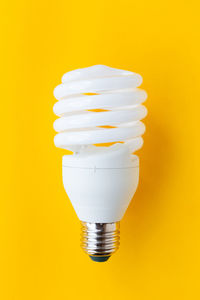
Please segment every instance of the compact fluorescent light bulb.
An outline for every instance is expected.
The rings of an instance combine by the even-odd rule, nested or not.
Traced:
[[[54,123],[54,128],[58,133],[54,138],[55,146],[73,151],[73,155],[64,155],[62,165],[64,187],[82,224],[81,245],[84,251],[95,261],[101,262],[106,260],[119,248],[119,223],[125,212],[137,188],[139,176],[139,157],[132,153],[142,147],[143,141],[141,136],[145,130],[145,126],[140,120],[146,116],[147,112],[146,108],[141,104],[146,100],[147,96],[146,92],[138,88],[142,82],[142,76],[132,72],[116,69],[101,65],[76,70],[66,73],[62,78],[62,83],[55,88],[54,95],[58,101],[54,106],[54,113],[60,117]]]

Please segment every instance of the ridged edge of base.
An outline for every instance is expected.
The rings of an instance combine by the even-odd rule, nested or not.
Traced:
[[[93,260],[98,261],[98,257],[100,257],[99,261],[104,261],[108,260],[105,258],[110,256],[118,250],[120,243],[120,222],[106,223],[95,223],[81,222],[81,247],[85,253],[89,255]],[[103,260],[102,259],[102,257],[105,257]]]

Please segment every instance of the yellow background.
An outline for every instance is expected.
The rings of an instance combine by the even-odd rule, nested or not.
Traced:
[[[199,237],[200,225],[199,216],[200,206],[199,157],[200,81],[199,75],[200,61],[199,32],[200,26],[198,0],[140,1],[125,0],[121,1],[68,0],[48,1],[5,1],[1,8],[1,149],[0,263],[0,300],[49,299],[138,299],[199,299],[200,242]],[[145,121],[147,127],[144,146],[138,153],[141,159],[140,186],[121,224],[121,248],[107,263],[101,264],[93,263],[82,251],[79,246],[80,224],[63,189],[61,174],[61,159],[65,151],[55,148],[53,142],[54,132],[52,126],[55,117],[52,110],[55,100],[52,93],[63,73],[76,68],[89,66],[95,64],[104,64],[114,67],[131,70],[142,74],[144,81],[142,87],[147,90],[149,97],[146,104],[150,113]]]

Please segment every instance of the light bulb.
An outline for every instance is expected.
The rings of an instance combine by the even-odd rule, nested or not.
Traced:
[[[55,88],[54,95],[58,101],[54,106],[54,113],[60,117],[54,123],[54,128],[58,133],[54,138],[55,146],[73,151],[73,155],[64,155],[62,165],[64,187],[82,224],[81,245],[84,251],[95,261],[101,262],[106,260],[118,249],[120,235],[119,224],[137,188],[139,176],[139,157],[134,152],[142,147],[143,141],[141,136],[145,130],[145,126],[140,120],[146,116],[147,110],[142,104],[147,98],[146,92],[138,88],[142,82],[142,76],[132,72],[116,69],[101,65],[76,70],[66,73],[62,78],[62,83]]]

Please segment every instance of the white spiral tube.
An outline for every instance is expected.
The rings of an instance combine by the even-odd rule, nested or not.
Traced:
[[[141,104],[146,100],[147,96],[146,92],[138,88],[142,82],[142,76],[132,72],[116,69],[101,65],[97,65],[87,68],[80,69],[66,73],[62,78],[62,83],[55,88],[54,93],[55,98],[59,100],[54,106],[54,112],[59,118],[54,123],[54,128],[58,133],[55,137],[54,142],[57,147],[64,148],[73,151],[77,151],[84,146],[102,143],[119,142],[123,142],[127,145],[132,153],[142,147],[143,141],[141,136],[145,130],[145,125],[139,121],[147,115],[147,109]]]

